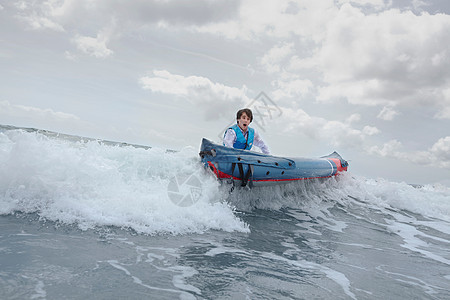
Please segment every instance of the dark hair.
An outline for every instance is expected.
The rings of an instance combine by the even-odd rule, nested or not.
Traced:
[[[244,113],[250,118],[250,122],[252,122],[253,118],[253,115],[251,110],[247,108],[243,108],[245,109],[240,109],[237,113],[236,118],[237,120],[241,118],[242,114]]]

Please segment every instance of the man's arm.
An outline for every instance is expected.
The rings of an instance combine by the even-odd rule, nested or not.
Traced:
[[[224,146],[228,147],[233,148],[233,146],[236,140],[236,134],[233,129],[228,129],[225,134],[224,139],[223,137],[223,142]]]

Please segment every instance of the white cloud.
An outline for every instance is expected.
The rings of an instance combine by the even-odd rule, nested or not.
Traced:
[[[419,10],[422,8],[420,7],[425,7],[429,5],[425,2],[421,0],[413,0],[412,3],[412,4],[414,8],[414,9]]]
[[[450,136],[441,138],[431,147],[425,151],[406,152],[402,150],[403,144],[396,140],[392,140],[386,143],[382,147],[376,146],[368,147],[368,153],[378,155],[382,157],[386,157],[398,159],[416,164],[433,166],[441,168],[450,168]]]
[[[46,13],[45,3],[39,2],[40,1],[35,2],[17,1],[13,5],[17,10],[16,18],[22,21],[28,25],[33,30],[43,30],[48,29],[60,32],[64,32],[65,30],[63,25],[59,24],[57,20],[52,19],[52,16]]]
[[[386,106],[383,107],[383,108],[377,116],[377,118],[384,120],[389,121],[393,120],[398,114],[399,116],[399,112],[395,111],[392,107]]]
[[[288,97],[289,98],[300,97],[308,93],[313,89],[314,85],[310,80],[306,79],[301,79],[294,75],[288,78],[282,78],[272,81],[272,86],[277,89],[272,92],[272,94],[274,99],[276,100]]]
[[[289,64],[287,67],[287,69],[294,72],[296,71],[298,72],[311,69],[318,68],[320,63],[311,56],[309,57],[301,57],[297,55],[293,55],[290,60]]]
[[[109,49],[106,44],[108,39],[101,35],[97,35],[96,38],[85,36],[77,35],[71,40],[77,47],[81,51],[86,54],[99,58],[105,58],[111,56],[113,53],[113,51]]]
[[[380,133],[380,130],[378,128],[371,126],[365,126],[362,131],[365,135],[370,136],[375,135]]]
[[[238,18],[195,27],[197,31],[212,33],[235,39],[260,39],[264,37],[283,39],[282,43],[278,42],[261,58],[260,64],[268,74],[290,72],[290,79],[274,80],[273,84],[277,91],[273,94],[277,97],[296,97],[305,92],[305,87],[296,92],[292,88],[299,85],[290,82],[296,80],[306,80],[303,74],[312,70],[322,75],[323,83],[313,82],[314,86],[307,91],[318,91],[317,100],[322,101],[333,101],[337,99],[346,99],[352,104],[394,106],[427,106],[442,112],[442,89],[450,84],[450,46],[447,42],[447,38],[450,34],[450,16],[443,14],[431,15],[425,12],[417,15],[408,10],[390,9],[392,2],[379,0],[356,0],[352,1],[313,1],[279,1],[275,3],[263,1],[246,1],[241,5]],[[393,109],[384,112],[380,117],[390,119],[396,117]],[[314,51],[305,51],[305,47],[316,46]],[[290,92],[283,92],[284,87],[291,87]],[[440,113],[436,116],[443,118],[448,113]]]
[[[345,122],[348,124],[354,123],[355,122],[359,122],[361,119],[361,115],[359,114],[352,114],[352,116],[351,114],[348,118],[347,117]]]
[[[384,104],[425,105],[439,106],[438,97],[442,88],[450,83],[450,47],[446,40],[450,33],[450,15],[431,15],[424,13],[418,16],[410,12],[402,12],[394,9],[374,15],[364,15],[360,10],[349,5],[343,5],[339,12],[327,26],[327,35],[314,57],[323,73],[324,79],[327,84],[321,91],[319,99],[324,100],[331,100],[335,98],[346,97],[350,103],[372,105]]]
[[[59,32],[63,32],[65,31],[64,27],[48,18],[35,15],[31,15],[29,16],[17,17],[22,20],[26,23],[31,27],[31,29],[37,30],[46,29],[50,29]]]
[[[275,123],[282,123],[285,132],[297,135],[300,132],[313,139],[327,141],[333,146],[362,147],[363,143],[367,137],[381,132],[376,127],[366,126],[361,130],[352,127],[351,123],[359,120],[359,115],[355,114],[349,117],[346,122],[342,122],[333,120],[329,120],[319,117],[312,116],[300,109],[296,110],[285,108],[283,110],[283,118],[274,120]]]
[[[399,141],[395,140],[391,140],[383,145],[382,147],[376,146],[371,147],[368,151],[372,154],[377,154],[384,157],[389,156],[397,156],[399,152],[398,151],[402,146],[402,145]]]
[[[323,38],[323,29],[324,25],[334,13],[336,7],[333,0],[312,1],[296,0],[281,0],[277,1],[267,0],[247,0],[241,2],[238,14],[235,18],[194,27],[196,31],[220,35],[232,39],[257,40],[262,37],[281,38],[291,38],[295,35],[308,37],[314,40],[319,40]]]
[[[272,92],[273,98],[276,100],[286,98],[300,97],[310,92],[314,85],[309,79],[303,79],[298,75],[285,69],[285,68],[289,68],[289,62],[294,52],[294,43],[284,43],[275,46],[268,51],[259,61],[260,64],[266,73],[272,74],[276,73],[277,78],[271,82],[272,85],[276,90]]]
[[[69,51],[65,51],[64,56],[66,59],[74,61],[77,59],[77,56],[70,52]]]
[[[26,1],[17,1],[13,4],[17,9],[22,10],[24,10],[28,8],[28,3],[27,5]]]
[[[29,106],[11,104],[10,102],[6,101],[0,101],[0,116],[3,118],[10,118],[8,119],[17,118],[29,118],[31,119],[36,118],[41,120],[54,121],[77,121],[80,119],[75,115],[71,114],[62,112],[58,112],[51,109],[45,109]]]
[[[284,60],[290,55],[292,54],[294,43],[283,43],[282,45],[278,45],[269,50],[260,60],[261,65],[265,68],[266,72],[271,73],[279,72],[281,70],[280,63]]]
[[[200,26],[229,19],[236,15],[239,5],[239,0],[219,0],[215,1],[203,0],[182,1],[164,0],[111,1],[107,0],[37,0],[35,1],[18,1],[14,3],[16,17],[26,23],[32,29],[48,29],[66,33],[80,51],[93,56],[101,58],[109,56],[114,52],[106,46],[110,39],[114,36],[119,36],[125,32],[141,31],[149,27],[156,27],[165,24],[166,29],[177,28],[183,30],[188,30],[194,26]],[[111,20],[121,25],[109,29]],[[96,37],[94,32],[99,32]]]
[[[430,151],[436,159],[437,161],[441,161],[443,163],[448,167],[450,167],[450,136],[448,136],[438,140],[431,148]]]
[[[198,76],[185,76],[172,74],[165,70],[153,70],[153,76],[145,76],[140,79],[140,83],[142,87],[156,93],[161,93],[171,95],[185,99],[203,109],[208,119],[214,119],[220,116],[226,116],[233,115],[236,109],[249,102],[250,99],[246,96],[247,87],[238,88],[226,86],[222,84],[213,82],[207,78]]]
[[[354,4],[357,6],[365,6],[374,8],[378,10],[384,9],[385,8],[391,6],[391,1],[379,0],[338,0],[338,3],[342,5],[343,4],[347,3]],[[415,1],[417,0],[413,0]]]
[[[91,26],[96,25],[100,28],[102,27],[101,22],[107,21],[111,16],[117,18],[124,29],[134,23],[138,27],[163,23],[169,26],[178,26],[183,29],[187,26],[207,24],[228,19],[236,15],[239,3],[239,0],[218,0],[214,1],[204,0],[192,0],[188,2],[169,0],[147,0],[125,1],[95,0],[38,0],[33,2],[19,1],[15,5],[21,16],[32,16],[51,19],[54,22],[84,28],[84,24],[80,24],[80,20]]]

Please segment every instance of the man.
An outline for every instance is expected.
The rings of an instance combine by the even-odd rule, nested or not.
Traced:
[[[224,136],[223,141],[224,146],[240,149],[250,150],[253,145],[259,147],[264,154],[270,154],[269,149],[255,129],[250,127],[249,126],[253,119],[252,111],[247,108],[238,111],[236,118],[238,123],[234,125],[227,129]]]

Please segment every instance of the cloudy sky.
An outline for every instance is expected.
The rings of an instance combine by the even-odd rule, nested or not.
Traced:
[[[234,119],[237,109],[249,106],[255,111],[254,125],[275,155],[318,157],[336,151],[350,161],[350,169],[355,175],[412,183],[450,183],[450,1],[443,0],[188,0],[0,0],[0,124],[39,128],[90,137],[176,149],[188,146],[198,148],[202,137],[218,141],[224,130]]]

